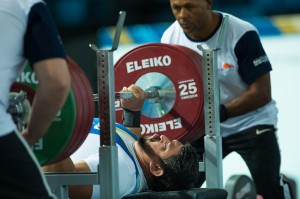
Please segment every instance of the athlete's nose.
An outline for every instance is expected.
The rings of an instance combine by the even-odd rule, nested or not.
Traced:
[[[170,142],[169,138],[164,135],[161,135],[160,137],[161,141],[166,142]]]

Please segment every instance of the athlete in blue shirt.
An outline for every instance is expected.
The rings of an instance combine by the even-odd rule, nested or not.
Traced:
[[[116,124],[116,138],[118,150],[119,186],[120,199],[126,195],[143,191],[150,189],[157,191],[188,189],[194,186],[197,179],[199,171],[197,154],[193,147],[189,144],[183,144],[176,140],[169,140],[166,136],[157,134],[147,137],[140,137],[141,130],[139,122],[130,124],[127,120],[138,122],[139,118],[124,118],[123,123],[129,126],[128,128],[120,124]],[[96,172],[99,162],[99,123],[98,119],[94,119],[90,134],[80,148],[72,156],[58,163],[44,167],[44,171],[82,172]],[[144,90],[132,84],[129,88],[124,87],[122,91],[129,91],[133,93],[135,97],[128,100],[121,100],[123,109],[137,115],[133,117],[138,116],[142,108],[145,97]],[[78,198],[82,199],[87,198],[100,198],[100,188],[98,184],[93,186],[69,186],[69,192],[70,198]]]

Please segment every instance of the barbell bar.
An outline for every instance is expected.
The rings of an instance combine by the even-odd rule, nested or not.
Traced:
[[[157,99],[167,98],[171,99],[175,99],[176,95],[175,91],[169,91],[161,90],[158,88],[153,86],[151,87],[150,87],[144,91],[146,96],[146,98]],[[133,93],[129,92],[115,92],[115,99],[128,99],[133,98]],[[98,94],[93,94],[95,102],[96,101],[98,101]]]

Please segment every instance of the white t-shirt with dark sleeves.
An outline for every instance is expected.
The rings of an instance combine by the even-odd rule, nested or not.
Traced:
[[[227,31],[222,44],[221,50],[217,51],[218,65],[218,77],[220,84],[220,103],[224,104],[239,96],[248,89],[249,85],[255,81],[256,79],[272,70],[271,65],[261,43],[257,29],[253,25],[234,16],[226,13],[218,12],[221,16],[229,15]],[[231,118],[220,124],[222,136],[225,137],[256,125],[272,125],[277,126],[277,120],[278,110],[275,102],[273,99],[271,102],[260,108],[245,114]],[[164,33],[161,39],[162,43],[181,45],[192,49],[202,55],[202,53],[197,46],[200,45],[205,49],[215,49],[217,44],[220,30],[220,22],[218,29],[214,32],[205,40],[194,40],[190,38],[185,34],[177,21],[175,21]]]
[[[132,145],[137,139],[137,136],[135,135],[124,126],[116,123],[116,133],[117,137],[116,141],[118,150],[118,156],[119,188],[119,194],[121,198],[129,194],[141,192],[147,190],[148,188],[143,172],[139,164]],[[100,137],[99,135],[100,131],[98,118],[94,118],[93,124],[89,134],[86,140],[74,154],[72,154],[71,159],[76,162],[80,160],[84,160],[88,165],[92,172],[98,172],[99,156]],[[99,199],[100,195],[100,185],[93,185],[93,190],[92,199]]]
[[[16,129],[15,125],[9,113],[7,113],[9,95],[10,87],[16,79],[21,73],[27,59],[32,66],[36,62],[49,58],[60,57],[65,59],[65,55],[60,38],[51,15],[44,2],[40,0],[0,0],[0,80],[0,137],[8,134]]]

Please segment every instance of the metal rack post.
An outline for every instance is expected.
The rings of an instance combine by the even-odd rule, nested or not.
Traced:
[[[126,13],[123,11],[120,12],[112,47],[110,50],[102,50],[98,49],[95,45],[90,45],[91,48],[96,51],[97,55],[97,69],[98,91],[98,97],[99,117],[101,134],[100,135],[99,162],[98,170],[100,182],[100,198],[119,199],[119,191],[118,156],[118,152],[116,144],[115,129],[115,95],[114,72],[113,52],[117,49],[119,42],[121,32],[125,19]]]
[[[227,26],[228,22],[228,15],[225,15],[221,28],[216,49],[203,49],[202,46],[198,45],[197,48],[203,52],[203,65],[204,99],[205,128],[204,146],[205,148],[204,165],[200,164],[203,170],[205,170],[206,176],[206,183],[208,188],[223,188],[222,158],[222,137],[220,132],[219,103],[219,92],[217,51],[220,50],[223,41]]]
[[[126,12],[121,10],[120,12],[112,47],[110,50],[100,50],[94,44],[90,44],[91,48],[97,52],[97,69],[98,89],[99,117],[101,133],[99,152],[99,162],[98,172],[78,173],[45,173],[45,175],[52,192],[60,199],[65,199],[69,198],[68,191],[68,185],[99,185],[101,194],[99,198],[119,199],[118,158],[118,156],[115,135],[115,98],[114,73],[113,52],[117,49],[119,42],[121,32],[125,20]]]

